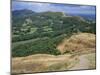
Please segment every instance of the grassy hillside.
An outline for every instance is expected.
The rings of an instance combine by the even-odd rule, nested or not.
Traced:
[[[59,55],[57,56],[46,54],[37,54],[25,57],[17,57],[12,59],[12,73],[28,73],[43,72],[57,71],[72,70],[76,70],[91,69],[95,69],[95,65],[96,67],[95,62],[96,64],[95,59],[95,53],[90,53],[92,54],[88,54],[77,56],[72,57],[72,55],[70,54]]]
[[[51,12],[35,13],[33,11],[33,15],[31,10],[31,13],[26,13],[27,12],[29,11],[30,12],[30,10],[21,10],[21,11],[17,11],[13,12],[14,14],[15,12],[18,14],[16,15],[17,14],[12,15],[12,29],[13,33],[12,33],[14,37],[13,37],[12,41],[14,42],[27,40],[39,37],[45,37],[43,36],[50,37],[54,37],[64,34],[71,35],[69,34],[80,32],[84,32],[95,33],[95,23],[91,22],[92,21],[87,21],[81,17],[73,16],[65,16],[64,13],[60,12]],[[22,15],[22,11],[24,11],[25,11],[22,16],[21,13]],[[24,15],[25,14],[25,17]],[[18,16],[19,15],[21,16]],[[18,36],[15,36],[16,35]]]
[[[47,54],[58,55],[62,53],[63,52],[60,52],[58,48],[56,48],[61,41],[65,38],[69,38],[74,34],[87,32],[85,33],[91,33],[95,35],[96,31],[95,30],[96,27],[95,22],[89,21],[78,16],[73,16],[65,15],[64,13],[60,12],[49,12],[36,13],[30,10],[15,10],[17,11],[13,11],[12,18],[12,56],[15,57],[19,57],[26,56],[34,54],[38,54],[42,53],[43,54]]]
[[[61,43],[60,42],[58,46],[57,47],[57,49],[62,53],[68,53],[66,52],[73,53],[74,52],[75,53],[79,53],[79,54],[83,52],[85,52],[90,53],[88,51],[92,52],[96,52],[95,51],[96,44],[95,43],[96,39],[94,34],[86,33],[79,33],[77,34],[73,34],[68,40],[67,38],[63,39]]]
[[[13,73],[28,73],[39,72],[54,71],[60,71],[67,70],[72,67],[75,63],[79,61],[78,59],[76,60],[74,60],[78,57],[71,57],[71,55],[66,54],[68,55],[61,55],[57,56],[46,54],[36,54],[34,55],[33,55],[25,57],[17,57],[12,59],[13,63],[12,61],[12,67]]]
[[[49,12],[51,11],[45,12],[37,13],[30,10],[17,10],[12,12],[12,58],[12,73],[30,73],[39,72],[58,71],[70,70],[87,69],[95,69],[96,65],[94,64],[96,63],[95,60],[96,36],[96,25],[95,21],[91,21],[79,16],[75,16],[65,15],[64,13],[60,12]]]

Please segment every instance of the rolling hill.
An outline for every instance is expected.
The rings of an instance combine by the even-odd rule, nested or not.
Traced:
[[[21,56],[27,56],[29,55],[41,53],[46,54],[50,54],[57,55],[61,54],[59,50],[56,48],[61,41],[65,38],[70,38],[73,34],[82,33],[90,33],[95,35],[96,31],[96,23],[83,18],[79,16],[75,16],[65,15],[65,13],[61,12],[49,12],[51,11],[45,12],[37,13],[30,10],[25,9],[23,10],[18,10],[12,11],[12,44],[12,56],[16,57]],[[29,40],[35,40],[33,39],[38,39],[34,41],[32,41],[26,42]],[[26,41],[25,43],[23,42]],[[21,44],[19,43],[22,42]],[[17,46],[16,44],[17,42]]]

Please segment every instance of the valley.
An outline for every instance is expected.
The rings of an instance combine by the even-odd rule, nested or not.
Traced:
[[[51,12],[51,11],[36,13],[31,10],[23,9],[25,10],[20,10],[12,11],[12,73],[33,73],[42,72],[61,71],[77,70],[90,69],[95,69],[96,67],[95,63],[96,53],[96,25],[95,21],[89,20],[86,19],[80,16],[75,16],[66,14],[62,12]]]

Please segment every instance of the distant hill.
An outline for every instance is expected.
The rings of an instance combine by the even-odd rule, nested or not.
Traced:
[[[16,10],[12,11],[12,15],[15,16],[23,16],[30,15],[34,15],[32,14],[36,13],[31,10],[24,9],[22,10]]]
[[[95,21],[96,19],[96,15],[94,14],[70,14],[68,15],[74,16],[78,16],[82,17],[87,20],[90,20]],[[67,14],[66,13],[66,15],[67,15]]]
[[[33,32],[36,37],[39,33],[39,36],[52,36],[64,34],[70,34],[74,32],[74,33],[79,32],[86,32],[95,33],[95,23],[92,23],[92,22],[85,19],[79,16],[75,16],[65,15],[64,13],[60,12],[49,12],[51,11],[46,12],[36,13],[30,10],[26,10],[27,9],[23,10],[16,10],[12,12],[12,19],[13,33],[17,35],[17,34],[20,35],[26,35],[33,34]]]

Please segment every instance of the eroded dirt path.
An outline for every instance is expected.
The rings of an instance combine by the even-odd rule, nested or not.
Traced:
[[[75,66],[70,69],[71,70],[75,70],[84,69],[88,69],[89,67],[89,60],[85,57],[87,56],[83,55],[79,57],[79,61]]]

